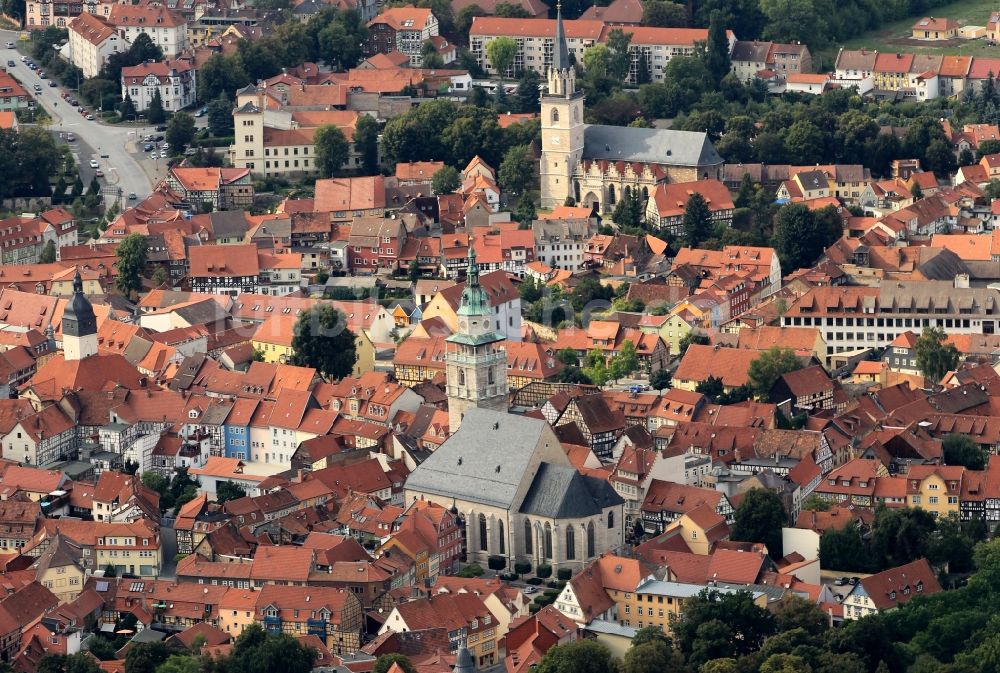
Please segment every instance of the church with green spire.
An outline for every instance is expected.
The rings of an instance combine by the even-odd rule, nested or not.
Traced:
[[[504,336],[499,330],[485,291],[479,283],[479,272],[474,249],[470,246],[468,256],[467,278],[458,312],[458,331],[447,338],[446,365],[450,432],[456,432],[467,409],[474,407],[506,412],[508,408],[507,362]]]

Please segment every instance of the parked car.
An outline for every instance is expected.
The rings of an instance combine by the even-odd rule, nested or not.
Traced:
[[[207,108],[203,107],[196,112],[194,116],[199,118],[203,116],[207,113]]]
[[[154,128],[158,132],[163,132],[167,130],[167,126],[165,125],[159,125]]]
[[[197,153],[197,149],[193,147],[190,147],[184,151],[184,156],[192,156],[196,154]]]
[[[53,80],[49,80],[48,85],[50,88],[54,88],[58,86],[57,82]]]
[[[71,143],[76,141],[76,136],[72,133],[68,133],[67,132],[66,137],[67,142],[71,142]]]
[[[157,135],[153,136],[152,140],[155,142],[161,142],[165,139],[163,135]]]
[[[95,172],[95,176],[98,177],[104,177],[104,173],[101,169],[97,169]]]
[[[95,119],[94,115],[92,114],[87,114],[85,118],[91,121]]]
[[[8,60],[7,62],[7,66],[12,68],[16,66],[15,62],[12,60]]]
[[[90,160],[89,164],[92,169],[96,169],[99,168],[99,164],[96,160],[92,159],[93,160]]]
[[[135,200],[138,198],[137,197],[136,193],[132,192],[131,191],[128,195],[128,200]]]
[[[47,79],[47,76],[45,72],[43,71],[39,71],[38,74],[39,78],[44,80]]]
[[[6,48],[11,49],[13,49],[15,45],[14,44],[14,43],[9,41],[7,42],[6,43]]]
[[[530,595],[536,593],[538,591],[537,587],[529,585],[525,587],[522,591],[522,593],[526,595]]]
[[[153,151],[154,147],[151,143],[146,143],[143,147],[144,152],[149,152]]]
[[[61,96],[64,100],[68,100],[70,97],[70,93],[66,91],[62,92]]]

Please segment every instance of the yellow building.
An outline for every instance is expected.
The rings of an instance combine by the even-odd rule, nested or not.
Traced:
[[[57,533],[47,550],[29,568],[36,573],[35,579],[55,595],[61,603],[67,603],[76,599],[82,591],[86,576],[83,559],[83,547]]]
[[[708,505],[702,505],[682,515],[666,527],[664,532],[679,531],[682,538],[693,553],[701,555],[709,555],[715,543],[728,538],[730,531],[729,527],[724,518]]]
[[[682,615],[686,601],[699,595],[706,587],[702,585],[673,582],[650,579],[639,585],[633,593],[609,592],[616,603],[619,622],[623,625],[638,629],[648,626],[655,626],[661,628],[665,634],[671,634],[671,623]],[[767,598],[763,592],[752,592],[754,602],[758,607],[766,608]],[[735,593],[735,589],[716,587],[715,590],[721,593]]]
[[[292,345],[297,319],[295,315],[273,315],[262,323],[250,341],[255,351],[260,354],[265,363],[290,363],[294,352]],[[375,369],[375,347],[365,330],[355,330],[355,343],[357,360],[351,376],[357,376]]]
[[[946,517],[951,514],[958,516],[960,507],[959,502],[965,468],[961,466],[913,465],[905,476],[906,482],[906,502],[908,506],[920,508],[931,513],[935,518]]]
[[[675,313],[664,316],[644,315],[640,321],[639,326],[642,332],[659,335],[667,346],[671,356],[677,355],[680,350],[679,343],[694,327],[694,321],[689,322],[690,313],[679,314]]]
[[[256,622],[256,601],[261,592],[248,589],[231,588],[219,603],[219,628],[235,639],[242,633],[245,628]]]

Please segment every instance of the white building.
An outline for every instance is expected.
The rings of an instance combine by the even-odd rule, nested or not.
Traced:
[[[87,13],[83,13],[70,22],[68,31],[70,59],[75,66],[81,69],[85,78],[96,78],[111,55],[128,49],[129,43],[123,39],[112,25],[98,15]]]
[[[535,260],[543,263],[554,269],[564,269],[574,271],[584,269],[584,251],[589,240],[598,230],[596,221],[588,217],[570,219],[552,220],[540,219],[533,222],[532,227],[535,243]]]
[[[135,66],[123,68],[121,77],[122,97],[129,96],[138,112],[148,110],[156,91],[159,91],[164,111],[176,111],[194,104],[196,100],[196,71],[189,61],[166,61],[148,62]]]
[[[174,58],[188,46],[187,22],[184,17],[158,4],[136,5],[119,5],[114,6],[108,20],[130,44],[142,33],[147,34],[151,41],[162,49],[164,56],[169,59]]]

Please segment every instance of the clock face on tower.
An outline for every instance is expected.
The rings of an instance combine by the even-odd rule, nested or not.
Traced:
[[[561,137],[559,136],[553,136],[551,140],[552,144],[557,145],[561,144]]]

